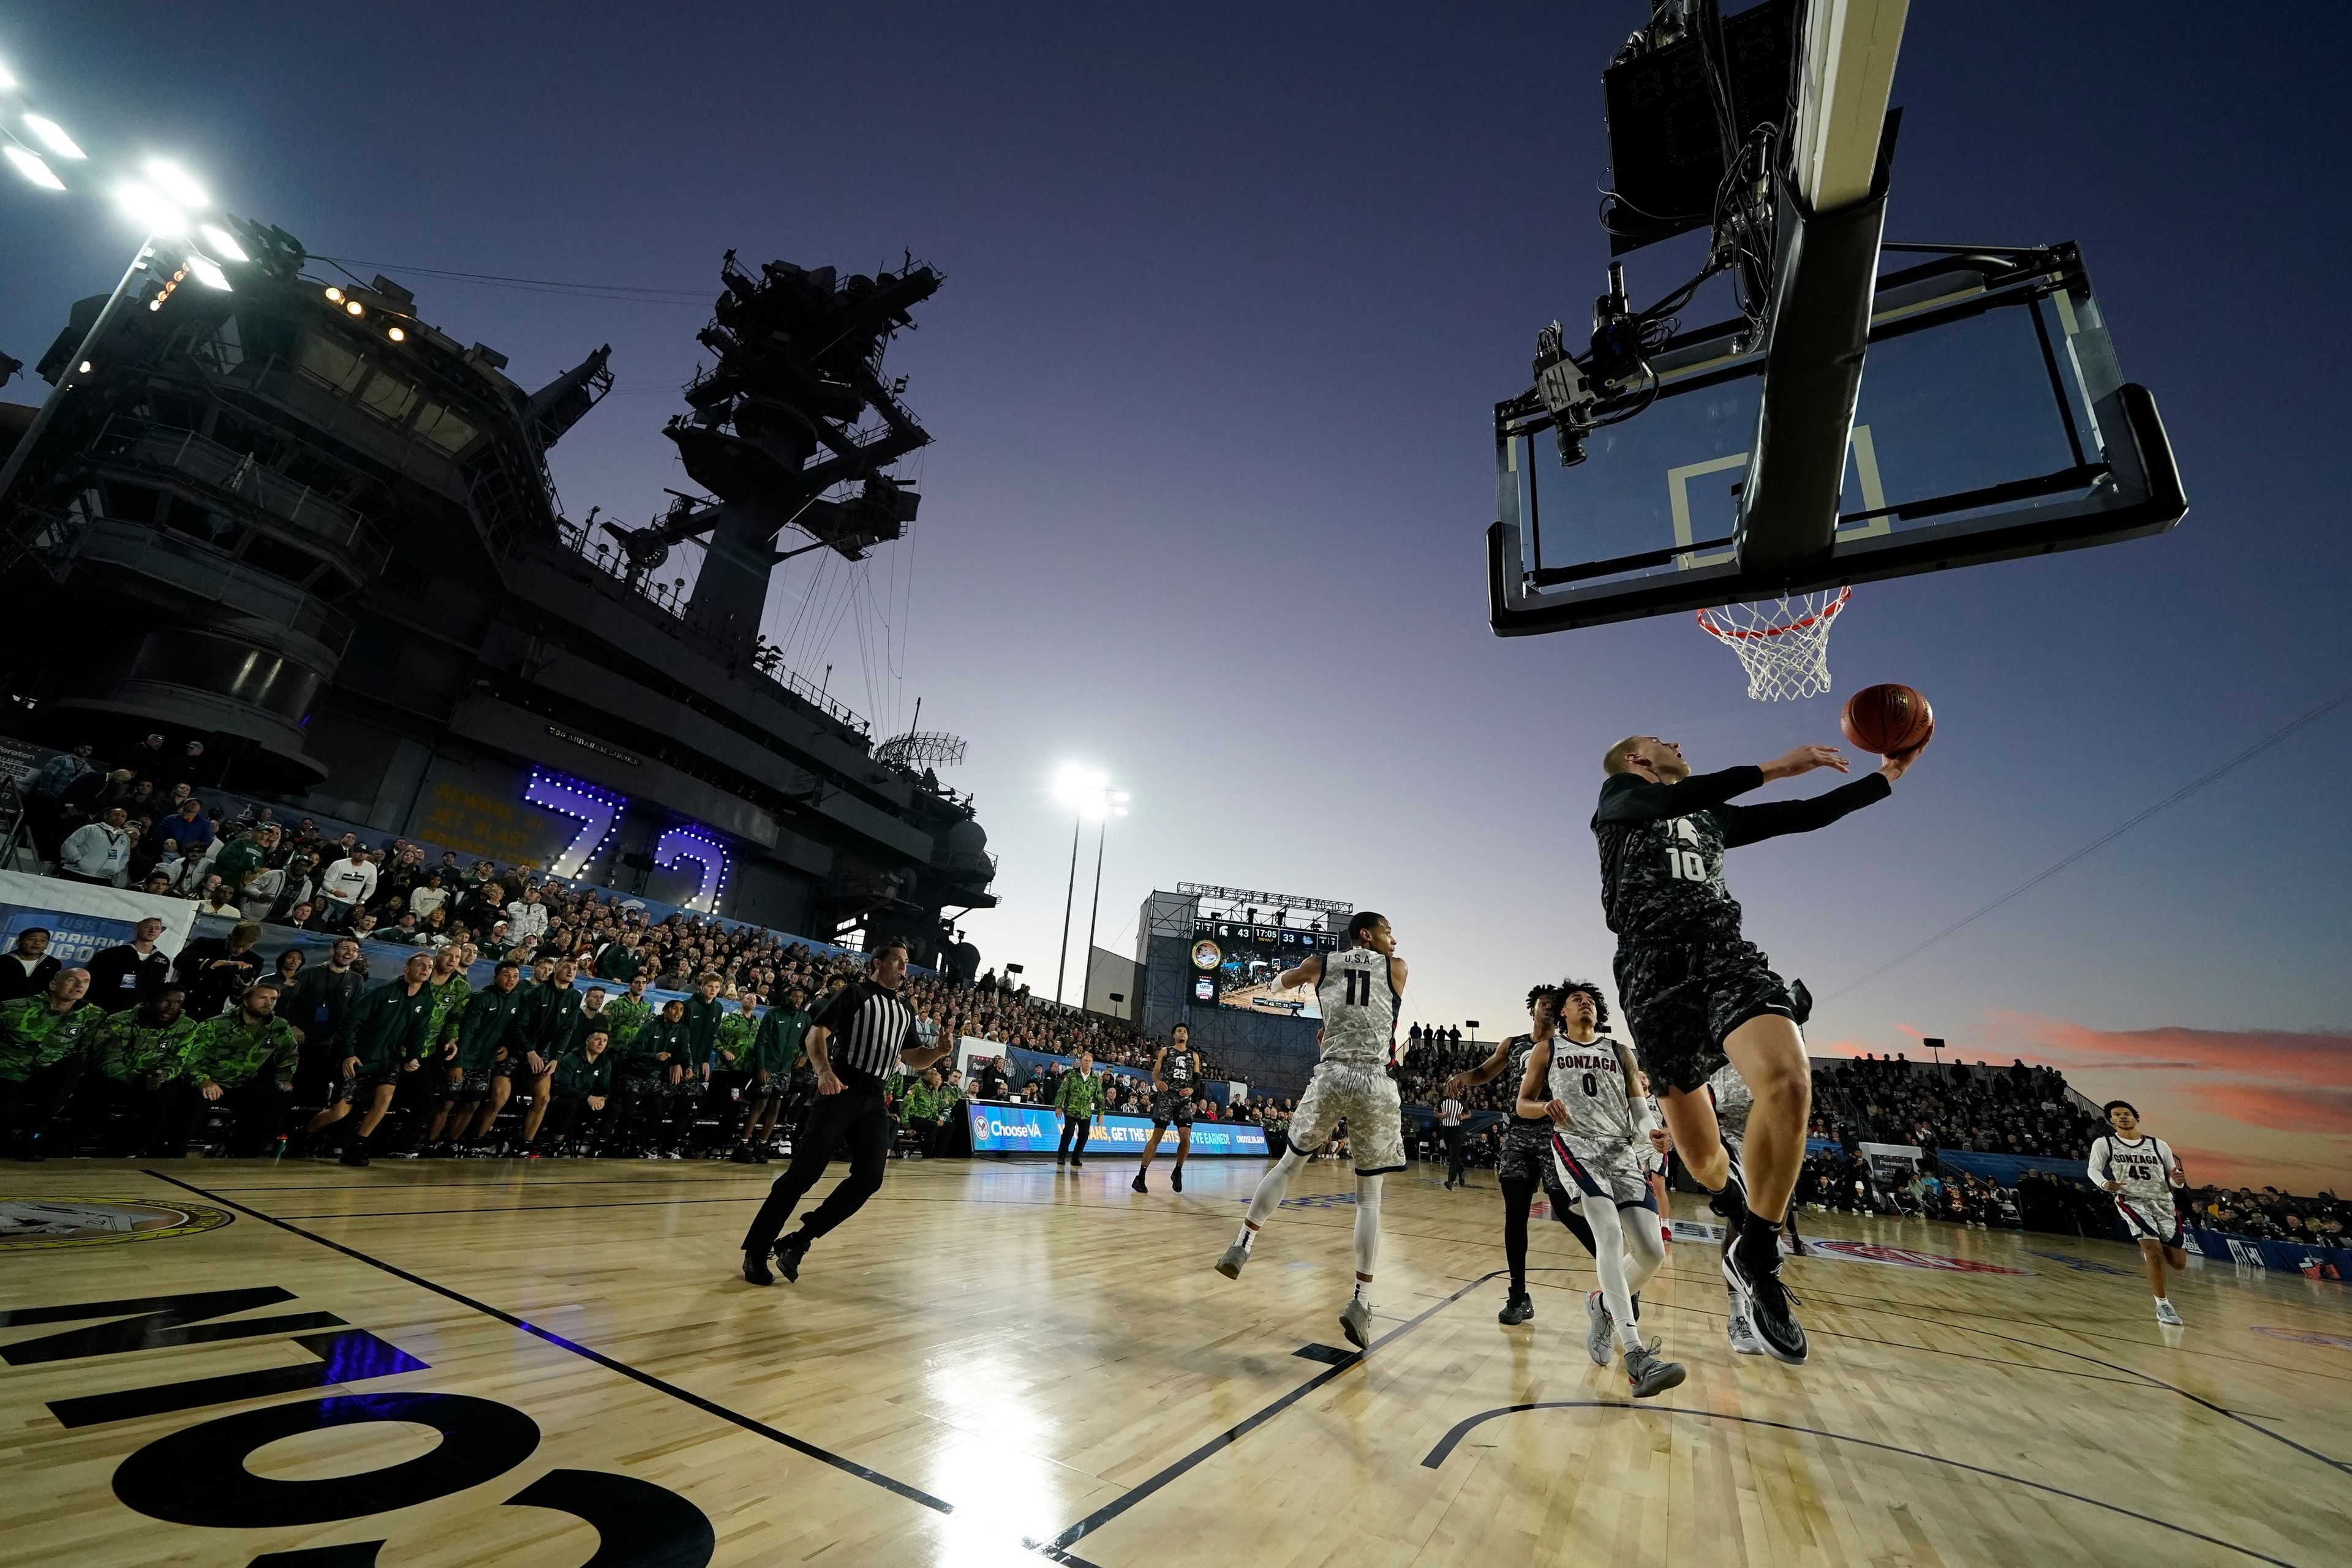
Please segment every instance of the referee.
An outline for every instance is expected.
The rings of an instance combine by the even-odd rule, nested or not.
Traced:
[[[869,974],[846,986],[824,1005],[809,1027],[803,1045],[816,1072],[819,1097],[810,1107],[794,1142],[793,1163],[775,1182],[743,1240],[742,1275],[752,1285],[771,1286],[770,1252],[786,1279],[796,1281],[801,1261],[813,1243],[851,1216],[882,1184],[894,1130],[883,1097],[882,1079],[899,1062],[919,1072],[951,1052],[952,1044],[926,1047],[917,1028],[914,1010],[899,994],[909,960],[907,943],[892,939],[875,950]],[[792,1236],[777,1239],[797,1203],[824,1173],[838,1142],[846,1153],[852,1169]]]

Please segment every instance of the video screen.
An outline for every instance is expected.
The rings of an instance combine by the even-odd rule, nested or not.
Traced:
[[[1302,987],[1285,993],[1276,988],[1279,975],[1314,953],[1331,951],[1340,945],[1337,937],[1328,932],[1209,918],[1197,922],[1191,947],[1192,1003],[1313,1019],[1320,1017],[1313,988]]]

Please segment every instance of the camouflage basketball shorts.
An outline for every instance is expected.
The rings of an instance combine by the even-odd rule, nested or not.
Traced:
[[[1734,938],[1706,942],[1621,945],[1614,965],[1615,979],[1640,1065],[1658,1094],[1668,1089],[1695,1093],[1725,1061],[1723,1040],[1748,1020],[1769,1013],[1802,1025],[1811,1005],[1801,985],[1791,987],[1774,972],[1760,949],[1743,940]]]
[[[453,1068],[446,1072],[442,1097],[452,1101],[462,1102],[478,1101],[490,1096],[490,1070],[488,1067],[460,1069]]]
[[[1514,1118],[1505,1123],[1498,1162],[1498,1181],[1505,1184],[1518,1184],[1531,1186],[1557,1184],[1549,1156],[1549,1136],[1551,1124],[1547,1121],[1523,1121]]]
[[[338,1097],[343,1102],[355,1104],[368,1098],[374,1089],[384,1086],[400,1084],[404,1075],[402,1068],[374,1068],[362,1063],[356,1070],[341,1079]]]
[[[1553,1165],[1572,1205],[1581,1207],[1586,1199],[1609,1199],[1621,1208],[1635,1206],[1656,1208],[1656,1198],[1649,1184],[1643,1157],[1650,1149],[1647,1141],[1624,1140],[1579,1147],[1555,1133],[1548,1142]]]
[[[1162,1128],[1172,1122],[1181,1127],[1190,1127],[1195,1120],[1195,1102],[1192,1098],[1181,1096],[1171,1089],[1160,1091],[1152,1098],[1150,1115],[1155,1128]]]
[[[1405,1169],[1399,1086],[1383,1066],[1326,1061],[1317,1067],[1295,1112],[1287,1134],[1290,1151],[1303,1156],[1312,1153],[1344,1120],[1347,1124],[1350,1158],[1358,1176],[1391,1173]]]

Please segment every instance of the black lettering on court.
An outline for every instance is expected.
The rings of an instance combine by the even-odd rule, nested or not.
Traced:
[[[172,1346],[292,1333],[299,1331],[344,1325],[345,1320],[328,1312],[298,1313],[222,1323],[205,1321],[296,1299],[291,1291],[272,1286],[100,1301],[0,1311],[0,1328],[106,1318],[121,1320],[0,1346],[0,1358],[11,1365],[27,1365]]]
[[[311,1353],[312,1363],[250,1371],[50,1402],[48,1408],[65,1427],[74,1428],[340,1384],[426,1369],[429,1365],[365,1330],[348,1329],[338,1332],[295,1336],[291,1342]]]
[[[113,1491],[125,1505],[153,1519],[212,1528],[273,1528],[331,1522],[412,1507],[481,1484],[524,1462],[540,1445],[541,1428],[522,1411],[491,1400],[468,1395],[419,1392],[327,1397],[215,1417],[152,1441],[125,1458],[113,1474]],[[289,1481],[257,1476],[245,1467],[250,1454],[282,1438],[342,1426],[396,1422],[425,1425],[441,1433],[442,1442],[425,1454],[377,1469],[321,1479]]]

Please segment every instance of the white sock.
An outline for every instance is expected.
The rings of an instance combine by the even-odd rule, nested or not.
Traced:
[[[1360,1276],[1370,1276],[1375,1270],[1380,1246],[1381,1194],[1382,1179],[1380,1175],[1358,1176],[1358,1201],[1353,1231],[1354,1268]]]
[[[1254,1243],[1255,1232],[1249,1225],[1244,1224],[1234,1244],[1246,1250],[1250,1249]]]
[[[1353,1296],[1355,1300],[1368,1301],[1367,1293],[1370,1281],[1360,1278],[1356,1280]]]

